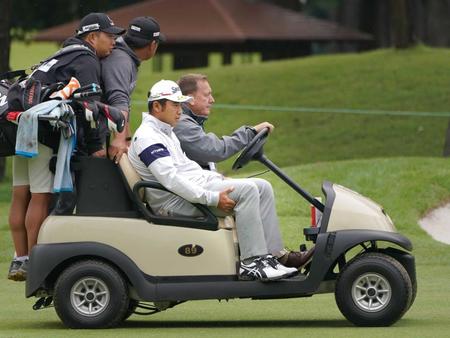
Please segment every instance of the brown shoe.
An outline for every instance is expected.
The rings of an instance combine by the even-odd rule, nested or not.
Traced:
[[[292,267],[299,268],[303,266],[309,262],[314,252],[315,247],[313,247],[309,250],[300,252],[298,251],[291,251],[286,254],[278,259],[280,263],[287,267]]]

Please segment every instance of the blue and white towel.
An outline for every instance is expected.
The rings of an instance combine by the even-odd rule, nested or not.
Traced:
[[[73,191],[73,186],[72,177],[70,169],[70,160],[73,152],[76,146],[76,121],[74,113],[71,107],[66,104],[67,101],[55,100],[50,100],[37,105],[22,113],[19,122],[16,143],[16,154],[30,158],[38,155],[37,145],[38,121],[39,115],[45,115],[51,117],[60,118],[69,125],[66,127],[60,127],[61,134],[57,157],[56,168],[54,177],[53,192],[69,192]]]
[[[43,115],[50,116],[55,109],[63,102],[59,100],[52,100],[50,101],[46,101],[32,107],[21,114],[18,125],[16,141],[16,155],[30,158],[38,156],[38,116]],[[60,108],[53,113],[61,113]]]
[[[71,132],[69,137],[65,137],[64,133],[61,133],[61,136],[58,150],[56,167],[54,179],[54,183],[53,190],[55,193],[60,192],[73,192],[73,186],[72,177],[70,169],[70,160],[73,152],[76,146],[76,119],[72,117],[72,121],[70,121],[69,128],[71,128]]]

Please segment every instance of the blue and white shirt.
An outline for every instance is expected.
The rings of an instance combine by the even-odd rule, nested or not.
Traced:
[[[206,190],[204,187],[207,182],[218,179],[223,180],[223,176],[216,172],[204,170],[195,162],[189,159],[182,150],[178,139],[174,133],[172,127],[147,113],[143,113],[142,122],[133,137],[128,153],[129,160],[143,180],[152,181],[157,181],[170,191],[192,203],[198,203],[210,206],[218,206],[219,192]],[[147,199],[155,212],[164,213],[164,206],[170,205],[173,200],[180,198],[170,193],[154,189],[147,189]]]

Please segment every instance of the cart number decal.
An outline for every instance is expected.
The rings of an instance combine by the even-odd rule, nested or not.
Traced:
[[[203,253],[204,249],[201,246],[193,244],[187,244],[182,246],[178,249],[178,253],[183,256],[190,257],[194,257],[199,255]]]

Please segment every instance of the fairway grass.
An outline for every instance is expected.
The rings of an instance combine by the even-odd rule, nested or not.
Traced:
[[[410,156],[442,156],[446,129],[450,118],[450,98],[448,91],[450,49],[419,47],[401,51],[387,49],[364,53],[315,56],[289,60],[237,65],[158,73],[153,72],[150,64],[145,62],[141,65],[136,89],[132,98],[131,124],[134,130],[141,122],[141,112],[147,110],[146,103],[147,93],[151,85],[162,78],[176,80],[183,74],[190,72],[199,72],[207,74],[213,89],[213,94],[218,104],[229,104],[289,107],[307,107],[301,111],[281,111],[248,110],[244,108],[228,109],[213,106],[210,120],[205,124],[206,130],[222,135],[230,133],[242,125],[254,125],[263,121],[271,121],[276,128],[266,148],[278,165],[285,166],[336,160],[364,158]],[[15,69],[29,66],[57,49],[55,44],[32,44],[28,46],[15,42],[12,47],[11,65]],[[326,109],[356,109],[382,111],[440,112],[448,113],[446,117],[424,116],[400,116],[353,114],[340,114]],[[231,160],[219,164],[220,171],[230,174]],[[307,108],[320,108],[326,112],[315,112]],[[256,170],[256,166],[250,165],[246,171]]]
[[[119,328],[101,331],[77,331],[64,328],[53,309],[35,311],[31,309],[36,299],[24,299],[24,284],[9,281],[4,277],[0,279],[0,291],[2,307],[0,311],[0,337],[87,337],[103,335],[107,337],[328,337],[447,337],[450,330],[450,246],[433,241],[417,224],[418,219],[429,209],[450,198],[450,168],[447,160],[432,158],[394,158],[388,159],[357,160],[320,163],[289,167],[284,170],[314,195],[320,195],[321,180],[326,179],[341,184],[370,197],[384,206],[400,232],[412,240],[417,264],[418,284],[418,294],[415,303],[402,319],[389,328],[356,328],[346,321],[337,308],[332,294],[317,295],[310,298],[258,301],[247,300],[213,301],[191,301],[149,317],[134,315]],[[287,246],[294,248],[304,240],[300,230],[309,224],[309,206],[271,173],[263,175],[274,185],[283,236]],[[0,270],[5,277],[13,249],[7,224],[7,217],[10,180],[0,185]]]
[[[450,289],[448,281],[450,269],[436,266],[418,266],[419,284],[419,293],[413,306],[399,322],[388,328],[361,328],[352,326],[340,313],[336,305],[332,294],[318,295],[308,298],[280,300],[233,300],[219,302],[215,300],[187,302],[169,310],[148,317],[134,315],[119,328],[104,330],[69,330],[63,326],[53,309],[35,311],[31,309],[35,299],[23,299],[23,284],[8,282],[1,282],[2,304],[10,304],[1,310],[0,337],[94,337],[98,336],[113,337],[274,337],[429,337],[447,337],[450,326],[448,319],[450,308]],[[6,271],[7,265],[3,262],[0,266],[1,271]]]
[[[418,292],[416,302],[401,320],[390,328],[356,328],[344,319],[337,308],[332,294],[314,296],[310,298],[262,301],[241,300],[188,302],[150,317],[133,316],[120,328],[102,331],[77,331],[65,329],[52,309],[34,311],[30,308],[36,300],[24,298],[24,284],[7,281],[6,275],[13,250],[7,223],[10,197],[10,164],[6,181],[0,184],[0,294],[2,307],[0,311],[0,337],[87,337],[103,335],[107,337],[414,337],[449,337],[450,328],[450,246],[436,242],[419,227],[418,220],[428,210],[450,199],[450,168],[448,159],[440,158],[449,117],[384,116],[305,112],[227,110],[215,107],[206,126],[207,130],[223,135],[244,124],[252,125],[265,120],[273,122],[277,127],[264,148],[268,157],[314,195],[321,196],[321,183],[325,178],[355,190],[383,205],[400,232],[412,240],[417,264]],[[207,74],[213,87],[216,102],[224,104],[265,105],[286,107],[337,108],[431,112],[448,112],[450,105],[448,90],[450,50],[419,47],[405,51],[381,50],[367,53],[311,57],[292,60],[192,70]],[[262,175],[274,185],[283,236],[286,246],[294,249],[304,240],[301,229],[309,224],[309,206],[273,174]],[[148,88],[160,78],[176,80],[181,74],[192,71],[153,73],[149,65],[143,62],[133,100],[132,124],[134,128],[139,124]],[[57,49],[56,44],[33,44],[29,46],[14,42],[10,67],[17,69],[35,64]],[[240,174],[264,171],[260,164],[252,163]],[[219,169],[230,175],[231,159],[220,164]]]

